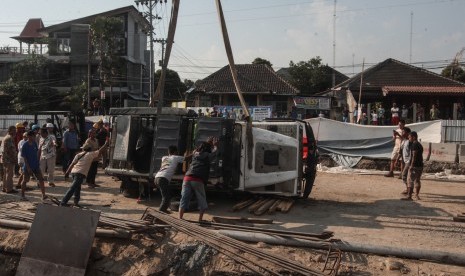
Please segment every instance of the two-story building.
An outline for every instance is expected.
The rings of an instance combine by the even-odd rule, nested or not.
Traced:
[[[108,108],[111,99],[114,106],[123,105],[123,100],[134,98],[139,100],[148,98],[148,73],[146,69],[149,64],[147,49],[147,33],[150,28],[149,23],[134,6],[129,6],[45,27],[40,19],[30,19],[21,34],[13,38],[20,42],[20,48],[9,47],[0,52],[0,82],[7,80],[12,65],[27,58],[30,54],[41,54],[56,62],[62,73],[60,80],[53,80],[52,87],[60,91],[69,91],[71,87],[88,80],[89,72],[91,77],[91,98],[104,97]],[[120,40],[118,53],[124,60],[124,73],[112,80],[112,88],[110,93],[110,87],[105,87],[105,94],[101,93],[99,86],[100,82],[98,70],[98,56],[89,54],[93,48],[90,42],[90,25],[99,17],[120,17],[123,24],[123,32],[115,39]],[[23,43],[27,44],[27,49],[23,47]]]

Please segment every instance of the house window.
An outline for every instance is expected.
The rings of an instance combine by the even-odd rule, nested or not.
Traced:
[[[60,53],[71,53],[70,38],[57,38],[57,51]]]

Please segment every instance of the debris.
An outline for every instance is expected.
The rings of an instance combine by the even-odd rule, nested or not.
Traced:
[[[153,209],[146,209],[145,219],[158,219],[170,225],[176,229],[197,239],[202,241],[209,246],[213,248],[254,272],[260,275],[280,275],[284,274],[311,275],[324,275],[320,271],[310,268],[299,263],[288,259],[276,254],[270,253],[257,248],[250,245],[211,231],[189,222],[175,218]]]
[[[386,260],[384,263],[387,269],[390,270],[401,270],[404,266],[404,264],[400,262],[392,260]]]
[[[201,272],[203,266],[210,260],[211,256],[217,254],[217,251],[208,246],[203,243],[199,242],[196,242],[188,244],[183,244],[176,248],[174,256],[177,256],[171,261],[171,265],[170,275],[182,275],[197,274]]]
[[[57,207],[43,204],[38,206],[37,213],[31,226],[27,242],[22,254],[16,275],[20,276],[25,275],[84,275],[92,246],[100,214],[94,211]]]

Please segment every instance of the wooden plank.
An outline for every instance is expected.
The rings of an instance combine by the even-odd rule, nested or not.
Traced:
[[[232,207],[232,211],[239,211],[254,203],[257,200],[253,198],[250,198],[250,199],[243,201],[237,204]]]
[[[275,213],[278,206],[281,202],[281,200],[276,200],[274,204],[268,209],[267,213],[270,214],[270,215]]]
[[[213,216],[212,219],[214,222],[219,223],[231,224],[240,223],[246,223],[265,224],[272,224],[274,220],[270,219],[256,218],[236,217]]]
[[[278,205],[276,209],[277,211],[281,211],[286,208],[287,204],[287,200],[283,199],[283,201],[282,199],[279,205]]]
[[[267,212],[272,205],[276,202],[276,199],[270,199],[266,201],[261,207],[256,210],[255,210],[254,214],[260,216],[258,215],[262,215]]]
[[[286,203],[286,205],[284,209],[281,209],[281,212],[286,213],[288,213],[292,207],[295,201],[293,200],[288,200]]]
[[[260,207],[266,200],[267,199],[259,199],[258,201],[251,205],[248,209],[249,213],[252,213]]]

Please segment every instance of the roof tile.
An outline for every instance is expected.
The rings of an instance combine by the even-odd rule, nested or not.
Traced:
[[[241,65],[236,65],[236,68],[239,82],[242,92],[247,94],[268,93],[274,92],[277,95],[296,95],[299,91],[276,73],[271,67],[263,64],[243,64]],[[214,94],[221,93],[236,93],[236,89],[234,84],[229,66],[225,66],[204,79],[197,82],[196,85],[196,90]]]

